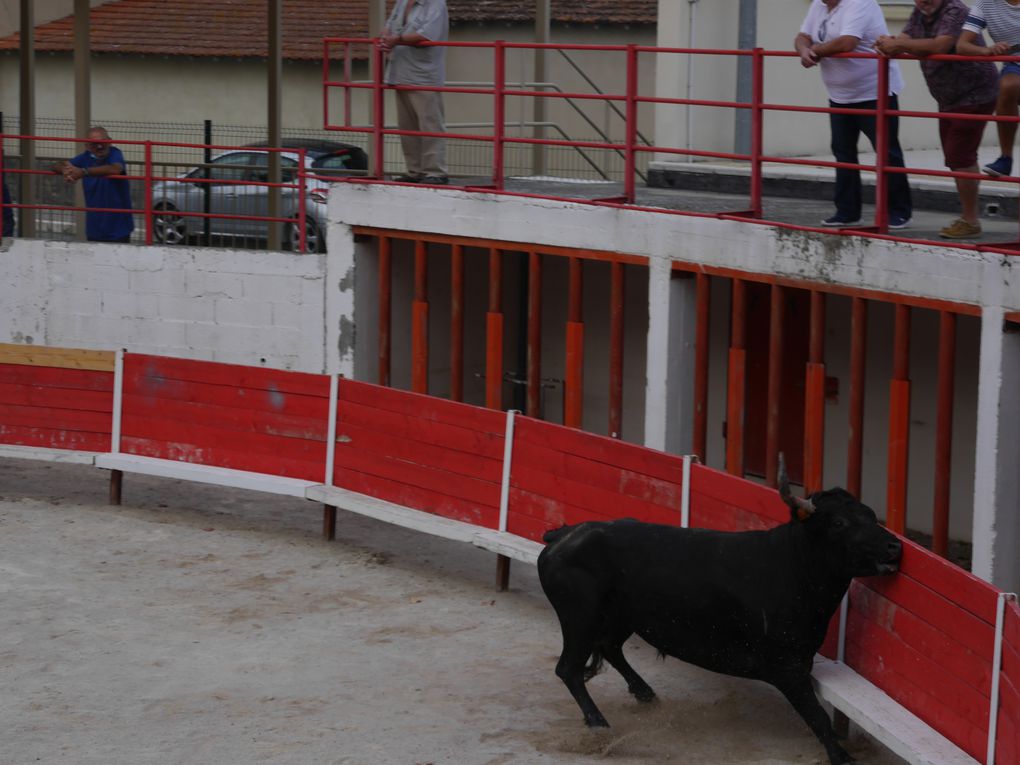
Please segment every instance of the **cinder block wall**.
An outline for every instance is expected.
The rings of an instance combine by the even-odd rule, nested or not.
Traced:
[[[321,373],[326,370],[325,345],[325,256],[295,256],[279,252],[208,250],[12,240],[0,254],[7,278],[0,280],[0,341],[95,349],[127,348],[134,352],[145,352]]]

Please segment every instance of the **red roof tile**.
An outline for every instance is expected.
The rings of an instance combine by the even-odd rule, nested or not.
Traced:
[[[91,48],[93,52],[161,56],[216,57],[265,57],[267,53],[266,0],[119,0],[92,8],[90,19]],[[367,37],[368,0],[283,0],[283,57],[289,60],[316,60],[322,57],[322,37]],[[657,0],[552,0],[553,22],[583,25],[644,25],[656,23]],[[535,0],[448,0],[451,22],[477,22],[526,23],[534,20]],[[36,50],[44,53],[73,50],[73,15],[36,27]],[[0,51],[19,49],[20,41],[18,33],[0,40]]]

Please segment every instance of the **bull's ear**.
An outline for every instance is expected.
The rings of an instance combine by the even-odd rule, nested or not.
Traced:
[[[794,496],[791,491],[785,464],[784,454],[780,452],[778,458],[778,490],[781,498],[791,508],[791,517],[803,522],[814,512],[815,508],[811,500]]]

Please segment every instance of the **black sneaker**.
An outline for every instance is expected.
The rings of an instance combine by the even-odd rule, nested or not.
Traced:
[[[445,185],[449,183],[448,177],[444,175],[426,175],[420,182],[427,185]]]
[[[912,221],[911,217],[905,217],[897,215],[890,215],[888,221],[888,228],[894,230],[904,229],[910,226]]]
[[[821,221],[821,225],[828,227],[849,227],[858,225],[862,222],[860,218],[852,219],[836,212],[835,214]]]
[[[423,182],[423,176],[407,174],[402,174],[393,179],[395,182],[404,183],[415,183],[415,184]]]

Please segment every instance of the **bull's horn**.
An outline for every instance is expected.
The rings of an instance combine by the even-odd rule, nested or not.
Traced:
[[[778,489],[780,496],[796,515],[799,520],[803,521],[813,513],[815,508],[810,499],[805,499],[800,497],[794,496],[790,489],[785,463],[784,453],[780,452],[778,458]]]

